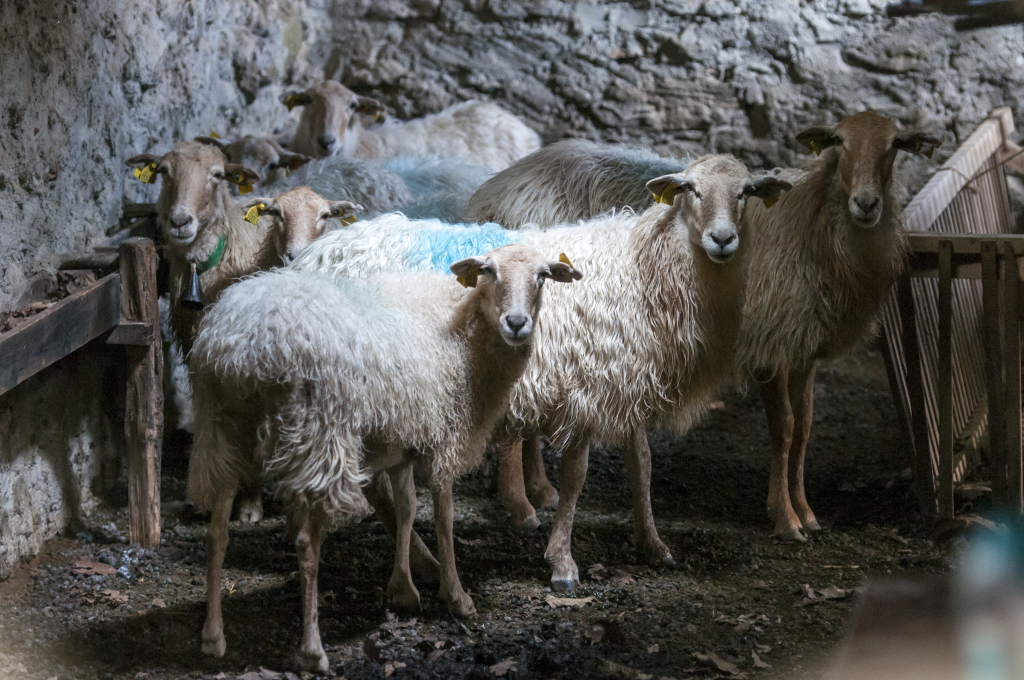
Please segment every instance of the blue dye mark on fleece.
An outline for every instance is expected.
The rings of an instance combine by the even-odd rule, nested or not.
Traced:
[[[409,262],[436,271],[448,272],[451,264],[465,258],[481,255],[497,248],[519,242],[519,232],[506,230],[494,223],[467,225],[451,225],[438,223],[437,225],[418,229],[413,232],[409,252]]]

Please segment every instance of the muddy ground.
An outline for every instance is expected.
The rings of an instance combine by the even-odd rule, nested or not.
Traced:
[[[334,676],[349,678],[495,678],[690,677],[818,678],[839,642],[859,585],[872,575],[948,571],[961,538],[937,540],[919,519],[905,458],[906,442],[898,425],[880,354],[865,350],[819,373],[807,475],[809,501],[826,529],[804,545],[782,545],[772,540],[764,504],[768,474],[767,436],[759,395],[732,391],[699,427],[680,439],[652,432],[654,510],[660,533],[679,563],[674,569],[641,566],[630,543],[629,498],[623,461],[615,451],[592,451],[588,479],[576,518],[574,552],[584,582],[576,598],[594,598],[584,606],[554,608],[547,603],[549,571],[542,557],[551,511],[540,512],[544,528],[526,535],[509,527],[486,469],[456,487],[456,552],[462,581],[474,599],[479,615],[462,623],[449,619],[429,584],[421,587],[424,610],[413,619],[388,613],[384,593],[392,562],[392,543],[375,518],[339,525],[325,541],[321,571],[321,631]],[[126,510],[97,511],[77,536],[53,539],[41,555],[0,586],[0,678],[272,678],[291,669],[290,655],[300,640],[300,609],[295,557],[278,510],[258,526],[233,525],[225,566],[227,656],[218,660],[201,656],[198,639],[204,618],[204,519],[183,502],[184,468],[170,459],[164,467],[164,539],[158,551],[131,550],[125,543]],[[431,546],[434,539],[427,494],[423,494],[416,529]],[[80,560],[102,563],[114,574],[74,574]],[[548,454],[549,474],[557,481],[558,457]]]

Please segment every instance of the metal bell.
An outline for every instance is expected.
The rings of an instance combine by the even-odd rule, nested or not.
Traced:
[[[182,308],[199,311],[205,306],[202,300],[202,292],[200,278],[195,263],[190,263],[191,270],[187,284],[180,299],[179,303]]]

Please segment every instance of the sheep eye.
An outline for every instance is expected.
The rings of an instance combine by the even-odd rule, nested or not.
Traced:
[[[214,171],[213,176],[217,179],[224,179],[225,175],[226,174],[222,171]]]
[[[274,170],[278,168],[278,163],[276,162],[272,162],[274,163],[271,163],[267,166],[269,170]]]
[[[357,108],[357,104],[356,102],[352,102],[351,104],[350,102],[349,108],[350,110],[354,110]]]
[[[479,273],[482,274],[493,274],[493,270],[490,266],[486,265],[484,265],[479,268]]]
[[[319,219],[324,220],[326,220],[332,217],[331,213],[325,213],[321,215]]]

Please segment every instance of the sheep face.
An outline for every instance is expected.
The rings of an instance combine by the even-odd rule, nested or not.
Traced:
[[[215,146],[220,149],[229,162],[249,168],[259,174],[261,184],[276,181],[288,172],[296,170],[313,159],[308,156],[284,150],[275,140],[263,137],[248,135],[229,143],[213,137],[196,137],[194,141]]]
[[[747,198],[759,197],[769,204],[793,185],[772,176],[753,177],[744,165],[730,156],[719,155],[703,157],[693,162],[684,172],[656,178],[647,183],[647,187],[659,202],[671,204],[672,223],[682,225],[692,245],[704,250],[713,262],[726,263],[739,249],[740,226]]]
[[[328,79],[302,92],[281,95],[281,101],[290,108],[294,106],[304,106],[296,134],[291,145],[296,152],[315,157],[324,157],[352,150],[345,147],[344,138],[350,127],[361,122],[358,118],[360,114],[375,118],[384,112],[384,106],[374,99],[360,96],[356,94],[336,81]]]
[[[275,252],[280,256],[283,263],[287,265],[302,251],[329,229],[331,218],[339,218],[344,223],[354,219],[361,207],[349,201],[329,201],[307,187],[295,188],[274,198],[253,198],[241,203],[242,212],[247,214],[254,206],[259,219],[270,219],[273,223],[270,230],[274,243]]]
[[[127,159],[127,165],[155,164],[157,173],[163,176],[163,184],[157,203],[158,223],[172,247],[183,248],[189,246],[204,227],[225,217],[227,208],[234,203],[228,188],[229,184],[243,185],[259,179],[253,171],[242,166],[225,162],[224,154],[218,148],[195,142],[184,142],[163,156],[144,154]]]
[[[933,150],[940,145],[940,140],[924,133],[915,131],[900,131],[894,122],[872,111],[864,111],[848,117],[834,127],[818,126],[797,133],[796,140],[817,154],[834,146],[840,185],[846,197],[850,217],[859,226],[870,228],[879,223],[884,207],[884,196],[890,187],[893,175],[893,166],[897,151],[903,150],[931,157]]]
[[[482,256],[463,259],[451,265],[451,270],[465,286],[474,288],[484,316],[498,331],[505,343],[511,346],[521,346],[530,340],[534,326],[534,319],[539,309],[543,285],[546,280],[568,283],[581,279],[583,275],[572,266],[563,254],[559,260],[549,260],[531,247],[515,244],[496,249]]]

